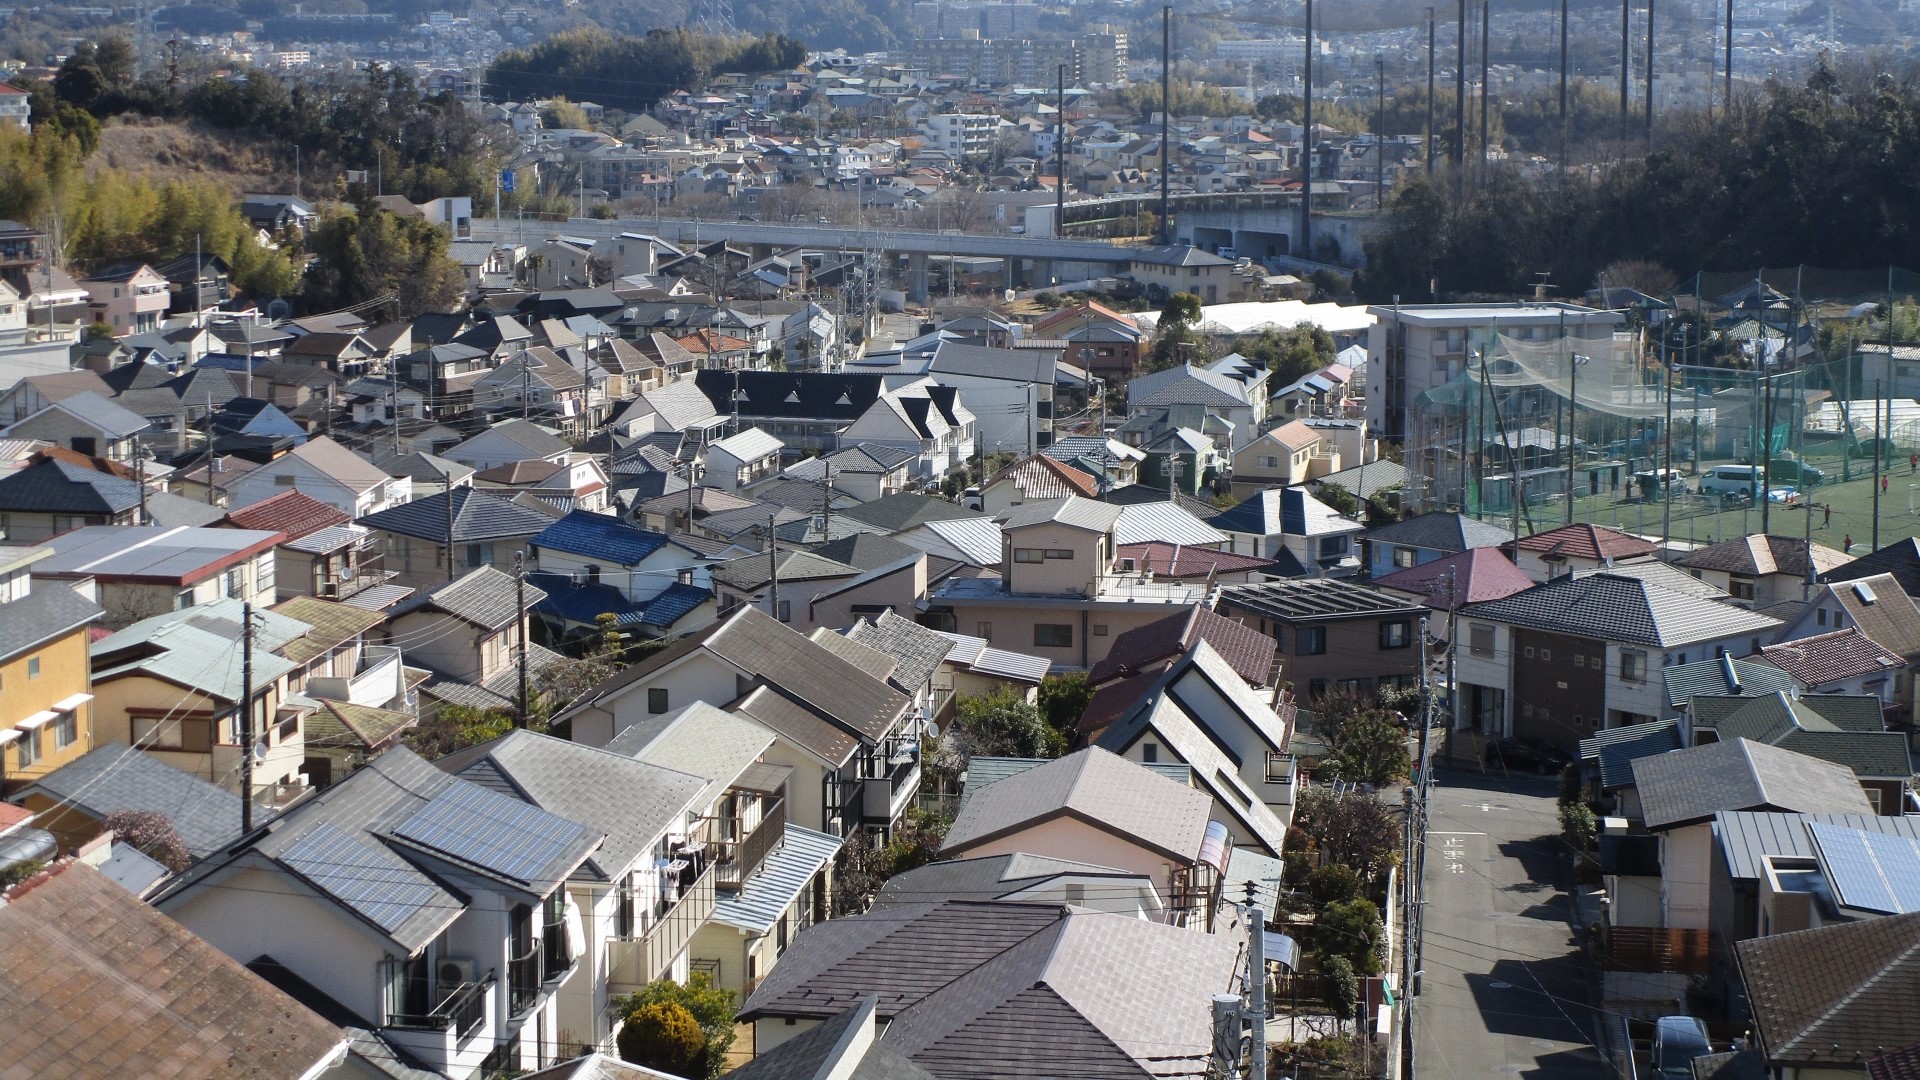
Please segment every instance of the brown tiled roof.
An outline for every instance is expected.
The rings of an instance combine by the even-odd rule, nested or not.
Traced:
[[[1575,557],[1596,560],[1655,554],[1659,549],[1657,544],[1619,530],[1587,523],[1575,523],[1525,537],[1514,542],[1516,547],[1550,556]]]
[[[288,490],[228,513],[221,523],[241,529],[282,532],[288,541],[297,540],[323,529],[352,521],[352,516],[297,490]]]
[[[1795,577],[1805,577],[1810,557],[1817,577],[1846,564],[1849,558],[1837,550],[1794,537],[1755,534],[1730,539],[1687,554],[1675,560],[1676,566],[1748,575],[1786,574]]]
[[[1430,607],[1444,611],[1460,605],[1502,599],[1533,587],[1535,583],[1496,549],[1481,547],[1459,552],[1431,562],[1408,568],[1371,580],[1374,586],[1413,593],[1426,597]],[[1447,576],[1450,569],[1454,574],[1451,599]]]
[[[1891,671],[1905,666],[1902,659],[1853,626],[1842,630],[1762,647],[1761,654],[1766,662],[1792,675],[1810,687],[1863,675]]]
[[[1275,561],[1257,556],[1159,541],[1119,545],[1116,549],[1117,558],[1135,558],[1139,570],[1152,572],[1157,575],[1179,579],[1205,578],[1216,571],[1223,574],[1265,570],[1277,565]]]
[[[346,1043],[344,1033],[84,863],[67,862],[13,889],[0,913],[0,1001],[6,1001],[8,1037],[0,1042],[0,1075],[59,1080],[113,1076],[291,1079],[309,1075]]]
[[[1920,1080],[1920,1043],[1879,1055],[1867,1061],[1867,1074],[1870,1080]]]
[[[1156,684],[1165,665],[1171,663],[1170,659],[1150,670],[1116,680],[1098,688],[1091,697],[1077,724],[1077,731],[1090,737],[1128,714]]]
[[[1753,1014],[1757,1041],[1771,1063],[1858,1071],[1866,1058],[1906,1044],[1915,1034],[1914,1002],[1920,1001],[1920,913],[1911,913],[1741,941],[1734,948]]]
[[[1185,653],[1196,641],[1205,640],[1252,686],[1266,686],[1277,649],[1273,638],[1197,604],[1185,610],[1125,632],[1115,638],[1105,659],[1092,670],[1089,680],[1096,685],[1149,668],[1160,661],[1169,661]]]
[[[1056,499],[1074,495],[1095,499],[1099,493],[1098,486],[1093,477],[1083,471],[1043,455],[1035,455],[1008,467],[995,476],[987,486],[1010,479],[1027,499]]]

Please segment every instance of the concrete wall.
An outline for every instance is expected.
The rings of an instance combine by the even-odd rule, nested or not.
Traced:
[[[1092,595],[1110,563],[1114,552],[1110,533],[1097,534],[1058,523],[1044,523],[1008,531],[1005,539],[1009,550],[1002,568],[1012,594],[1064,595]],[[1064,558],[1046,557],[1038,562],[1021,562],[1021,549],[1070,554]]]
[[[1711,822],[1671,829],[1662,834],[1661,849],[1662,880],[1661,885],[1661,926],[1705,929],[1709,924],[1710,898],[1710,865],[1713,854]]]

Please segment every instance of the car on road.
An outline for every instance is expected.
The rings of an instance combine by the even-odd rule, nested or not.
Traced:
[[[1531,769],[1545,775],[1559,773],[1572,763],[1572,757],[1561,749],[1542,740],[1517,737],[1503,737],[1487,744],[1483,757],[1486,764],[1511,771]]]
[[[1651,1053],[1654,1076],[1661,1080],[1692,1080],[1695,1074],[1691,1064],[1695,1058],[1713,1053],[1704,1023],[1696,1017],[1685,1015],[1669,1015],[1656,1020]]]

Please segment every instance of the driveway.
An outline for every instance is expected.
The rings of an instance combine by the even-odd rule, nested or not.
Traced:
[[[1560,853],[1555,782],[1532,777],[1508,779],[1442,768],[1432,792],[1422,992],[1415,1004],[1416,1080],[1460,1080],[1505,1076],[1582,1080],[1608,1076],[1591,1042],[1586,975],[1570,921],[1569,866]]]

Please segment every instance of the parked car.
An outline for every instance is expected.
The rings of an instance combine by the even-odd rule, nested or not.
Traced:
[[[1661,1080],[1692,1080],[1695,1074],[1691,1064],[1695,1058],[1713,1053],[1704,1023],[1696,1017],[1684,1015],[1669,1015],[1656,1021],[1651,1053],[1654,1075]]]
[[[1772,483],[1779,485],[1789,485],[1803,490],[1817,486],[1824,481],[1824,470],[1795,457],[1775,457],[1769,464],[1769,477]]]
[[[1487,744],[1483,758],[1488,765],[1502,767],[1509,771],[1530,769],[1545,775],[1559,773],[1572,763],[1572,756],[1559,748],[1542,740],[1517,737],[1505,737]]]
[[[1759,496],[1761,481],[1761,469],[1751,465],[1722,465],[1709,470],[1700,479],[1698,485],[1699,492],[1726,495],[1738,494],[1750,499],[1755,499]]]

